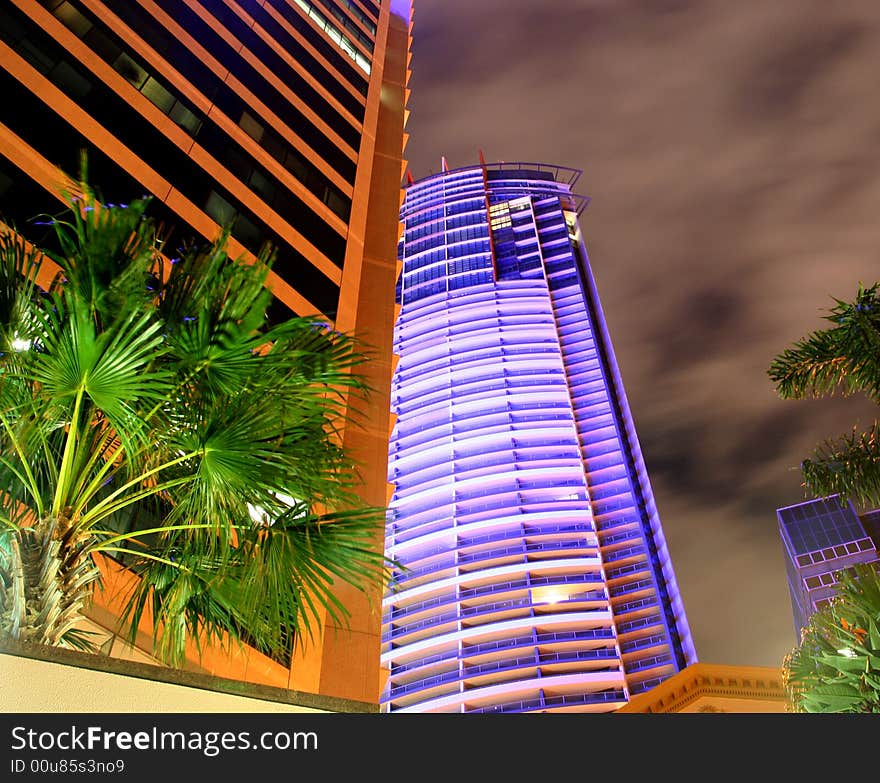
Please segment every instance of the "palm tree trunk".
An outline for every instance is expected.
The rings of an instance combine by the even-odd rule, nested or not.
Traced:
[[[88,542],[71,542],[58,537],[59,519],[42,519],[35,526],[20,529],[12,534],[9,550],[3,553],[0,586],[0,633],[15,640],[50,645],[94,649],[74,628],[81,620],[95,583],[101,575],[88,552]]]

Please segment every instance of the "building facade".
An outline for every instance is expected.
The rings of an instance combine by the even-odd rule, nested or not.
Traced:
[[[654,688],[633,698],[616,712],[621,714],[636,713],[728,713],[747,714],[788,712],[788,701],[783,682],[783,673],[781,669],[768,667],[719,665],[700,662],[687,667]]]
[[[796,641],[800,643],[801,631],[814,611],[827,603],[835,593],[839,572],[860,563],[878,563],[877,543],[880,530],[880,509],[859,516],[850,500],[842,505],[836,495],[777,509],[777,519],[783,544],[786,572],[792,606]]]
[[[274,316],[317,315],[366,342],[375,358],[365,371],[375,395],[364,421],[344,429],[345,446],[364,468],[361,494],[368,504],[385,505],[394,288],[411,38],[412,0],[140,0],[10,0],[0,10],[0,216],[35,245],[52,247],[52,230],[40,216],[61,211],[61,191],[75,189],[83,149],[88,153],[88,180],[105,203],[120,203],[145,195],[153,198],[148,212],[164,224],[166,248],[213,239],[225,224],[231,227],[230,253],[253,258],[268,241],[277,253],[269,283],[275,295]],[[352,610],[352,626],[346,631],[328,628],[317,645],[290,669],[251,657],[247,677],[334,696],[379,701],[379,586],[372,597],[342,588],[339,596]],[[112,619],[113,608],[97,602],[96,612]]]
[[[613,711],[697,659],[578,224],[586,200],[572,190],[581,172],[561,167],[527,163],[501,163],[444,171],[408,186],[401,214],[404,230],[398,252],[402,265],[396,296],[400,307],[394,338],[398,361],[392,383],[393,430],[389,450],[389,480],[394,487],[386,533],[386,553],[398,563],[384,601],[382,660],[391,673],[381,701],[388,712],[486,712]]]

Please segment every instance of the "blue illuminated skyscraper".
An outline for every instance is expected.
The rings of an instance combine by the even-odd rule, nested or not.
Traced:
[[[396,417],[389,450],[389,481],[394,484],[385,551],[399,563],[384,603],[382,661],[391,672],[382,700],[388,711],[479,712],[611,711],[697,659],[578,225],[586,200],[571,191],[581,172],[557,166],[510,162],[443,172],[409,185],[403,206],[395,351],[399,358],[392,385],[392,410]]]

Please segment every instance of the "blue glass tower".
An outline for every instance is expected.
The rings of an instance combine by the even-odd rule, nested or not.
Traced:
[[[409,185],[403,206],[395,350],[399,358],[392,382],[392,410],[396,417],[389,450],[389,480],[394,486],[385,549],[399,564],[384,602],[382,661],[391,672],[382,700],[387,711],[480,712],[611,711],[697,659],[579,228],[578,216],[588,201],[571,190],[581,172],[557,166],[511,162],[446,171]]]
[[[782,540],[797,642],[811,614],[828,602],[835,593],[838,573],[859,563],[878,562],[876,547],[876,531],[880,530],[880,510],[869,512],[859,517],[851,501],[842,505],[837,496],[812,500],[776,510]]]

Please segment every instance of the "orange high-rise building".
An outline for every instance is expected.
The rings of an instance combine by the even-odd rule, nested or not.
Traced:
[[[366,423],[345,429],[345,446],[363,468],[362,498],[369,504],[385,505],[394,290],[410,55],[412,0],[29,0],[10,0],[0,10],[0,213],[37,246],[49,241],[51,229],[33,218],[61,210],[61,192],[79,172],[81,150],[88,151],[89,179],[105,202],[114,203],[150,195],[150,212],[165,225],[169,248],[191,239],[212,239],[223,225],[231,225],[230,252],[254,256],[268,240],[277,250],[270,281],[279,314],[321,315],[369,345],[374,359],[365,372],[374,392]],[[350,629],[323,628],[322,637],[287,665],[256,655],[214,655],[191,664],[215,674],[370,702],[379,701],[380,586],[372,597],[344,588],[340,594],[352,613]],[[95,604],[93,620],[113,624],[113,580]]]

